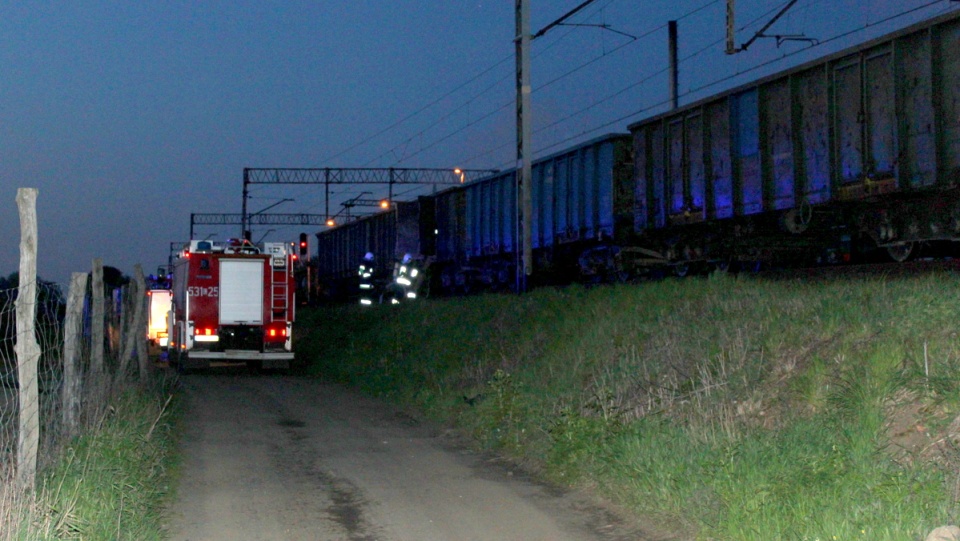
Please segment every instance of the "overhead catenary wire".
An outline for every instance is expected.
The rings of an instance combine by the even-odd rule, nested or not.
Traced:
[[[572,114],[546,125],[538,127],[534,132],[535,134],[543,132],[549,128],[567,121],[601,104],[627,92],[667,72],[669,68],[665,67],[650,74],[639,81],[619,90],[615,93],[592,103]],[[603,58],[597,57],[580,65],[564,74],[537,87],[534,92],[541,90]],[[680,21],[690,17],[721,1],[713,0],[701,6],[688,12],[676,20]],[[466,159],[466,163],[471,163],[476,159],[513,145],[509,142]],[[638,36],[638,40],[648,37],[664,29],[667,25],[663,24]],[[716,45],[717,41],[693,54],[681,59],[681,63],[699,55],[706,50]],[[536,150],[540,153],[560,145],[551,145]],[[745,24],[744,29],[756,23],[762,16],[749,23]],[[619,47],[605,54],[610,54],[622,47]],[[634,42],[628,42],[623,46],[632,45]]]
[[[577,117],[590,110],[646,83],[668,72],[669,68],[664,67],[627,86],[572,113],[551,123],[538,128],[534,133],[539,133]],[[721,38],[708,44],[695,52],[680,59],[679,63],[684,64],[715,47],[725,39]],[[781,7],[774,7],[740,27],[737,31],[743,31],[769,16]],[[540,152],[553,148],[572,139],[569,138],[538,150]],[[687,14],[684,18],[694,14],[716,3],[715,1]],[[670,99],[655,103],[654,107],[646,108],[644,112],[653,108],[658,107],[670,102]],[[649,33],[664,29],[667,25],[663,25]],[[604,125],[603,127],[592,130],[586,133],[597,131],[610,125]],[[574,135],[573,139],[579,137]]]
[[[405,156],[399,163],[420,155],[472,127],[500,112],[513,106],[515,101],[511,100],[503,102],[494,109],[461,127],[448,132],[421,147],[416,151]],[[660,25],[637,38],[580,65],[567,73],[537,87],[534,92],[538,91],[555,83],[614,53],[619,50],[655,33],[666,25]],[[693,15],[720,1],[721,0],[710,0],[704,4],[684,14],[680,19],[684,19]],[[450,115],[443,118],[421,130],[414,136],[406,140],[401,144],[406,144],[414,139],[423,135],[428,130],[437,126]],[[478,158],[506,147],[506,144],[464,160],[464,164],[471,164]],[[560,38],[547,45],[546,50],[552,47],[575,30],[571,30],[562,34]],[[377,160],[396,150],[397,146],[380,155]],[[601,10],[614,1],[611,0],[597,7],[597,10]],[[534,57],[544,54],[542,50]],[[495,85],[490,85],[486,90],[492,89]],[[508,80],[504,78],[497,82],[502,82]],[[470,100],[476,99],[479,94]]]
[[[473,102],[500,84],[512,83],[515,74],[511,71],[468,99],[449,113],[434,121],[411,136],[406,138],[399,143],[367,162],[367,166],[378,162],[391,154],[395,154],[400,148],[406,148],[415,140],[424,136],[426,132],[440,125],[455,113],[467,107]],[[410,154],[404,153],[403,157],[397,159],[394,163],[401,164],[435,147],[457,133],[473,126],[511,105],[513,101],[497,107],[493,110],[481,116],[477,121],[471,122],[451,134],[448,134]],[[562,35],[561,38],[548,45],[541,51],[534,55],[535,59],[559,43],[563,37],[574,31],[570,30]],[[474,81],[497,67],[513,57],[512,54],[494,66],[486,70],[479,76],[471,80]],[[616,0],[608,0],[596,9],[600,10]],[[454,92],[450,92],[432,103],[438,102]],[[408,115],[401,122],[411,119],[414,115]],[[582,7],[591,2],[583,2]],[[386,129],[379,133],[385,133]],[[720,0],[712,0],[715,2]]]
[[[421,137],[429,130],[438,126],[456,112],[466,107],[475,100],[494,88],[499,84],[512,81],[514,74],[511,72],[490,85],[481,92],[477,93],[443,117],[434,121],[414,134],[367,162],[367,164],[375,163],[405,147],[409,146],[413,141]],[[410,120],[429,107],[443,100],[465,86],[465,84],[459,86],[453,91],[447,93],[430,104],[405,117],[391,126],[393,127]],[[393,163],[400,164],[436,146],[436,144],[429,144],[413,154],[406,154]],[[507,61],[513,58],[511,54],[469,81],[472,82],[492,71]],[[595,6],[595,10],[600,10],[617,0],[608,0],[599,6]],[[368,141],[390,130],[385,129],[365,140]],[[465,129],[477,123],[473,122],[463,127]],[[560,41],[558,40],[545,48],[548,49]],[[503,110],[503,106],[498,106],[495,111]],[[447,140],[450,137],[444,136],[440,142]],[[572,30],[561,35],[561,38],[569,34]],[[533,55],[535,58],[544,52]],[[482,118],[489,118],[490,115],[486,115]],[[591,3],[584,2],[581,6]],[[356,144],[351,149],[361,145]]]
[[[503,102],[493,109],[470,121],[461,127],[445,133],[423,144],[415,151],[411,153],[404,152],[404,156],[396,163],[402,163],[433,149],[460,133],[472,128],[510,106],[513,102]],[[485,87],[481,92],[473,94],[468,100],[426,127],[419,130],[415,134],[371,161],[375,162],[396,151],[399,147],[408,145],[416,139],[423,138],[429,130],[435,128],[450,117],[493,89],[501,82],[506,81],[505,77],[492,84]],[[510,57],[506,57],[493,66],[485,70],[481,74],[458,86],[453,90],[391,125],[391,126],[366,139],[368,141],[386,132],[421,113],[473,82],[507,62]],[[546,126],[537,127],[537,134],[547,128],[561,124],[569,119],[582,114],[611,99],[626,92],[629,88],[633,88],[647,82],[651,75],[634,84],[584,107],[572,115],[557,120]],[[866,22],[863,26],[840,35],[848,35],[909,13],[923,9],[945,0],[937,0],[872,23]],[[555,78],[537,87],[534,92],[541,90],[562,79],[568,77],[594,63],[600,60],[602,56],[584,63],[562,75]],[[708,88],[727,80],[735,78],[743,74],[758,68],[748,68],[698,88]],[[712,0],[692,10],[678,18],[679,21],[691,16],[719,2],[719,0]],[[507,147],[511,143],[507,143],[466,159],[463,164],[471,164],[474,160]],[[779,9],[784,4],[768,9],[765,13],[752,22],[742,27],[744,29]],[[762,67],[794,55],[788,54],[776,59],[768,61],[757,67]],[[601,128],[592,129],[580,133],[591,133],[608,126],[613,123],[604,123]],[[545,148],[553,148],[559,144],[571,140],[567,138]],[[640,37],[645,37],[653,33],[664,25],[660,25],[657,29],[649,31]],[[626,46],[626,44],[606,53],[610,54]],[[635,112],[625,117],[629,118],[639,114]],[[821,44],[827,43],[834,39],[822,40]],[[547,46],[552,48],[559,40]],[[654,76],[665,72],[662,70],[655,73]],[[687,96],[693,91],[682,93]],[[639,111],[650,110],[645,107]],[[361,146],[357,144],[350,149]]]
[[[380,156],[378,160],[394,152],[402,145],[408,145],[417,139],[424,140],[415,151],[409,152],[404,151],[400,163],[420,156],[461,134],[478,126],[515,105],[512,97],[496,104],[472,118],[465,124],[427,139],[427,133],[482,97],[492,95],[498,85],[510,77],[504,77],[478,91],[470,94],[470,98],[442,116],[438,120]],[[945,0],[934,0],[875,21],[866,21],[851,30],[823,39],[819,42],[736,71],[729,75],[716,78],[680,93],[683,98],[717,86],[810,50],[864,30],[941,3],[945,6],[944,12],[954,8]],[[666,105],[669,99],[653,101],[616,118],[583,129],[566,137],[551,141],[547,144],[536,149],[536,153],[541,153],[564,146],[570,142],[637,118]],[[380,131],[336,155],[340,156],[364,144],[423,114],[449,97],[480,80],[505,64],[512,57],[505,57],[476,76]],[[639,80],[610,94],[593,101],[564,117],[537,128],[536,133],[540,133],[572,120],[599,106],[612,100],[635,88],[645,84],[666,72],[666,67],[644,76]],[[666,25],[660,25],[655,29],[645,32],[636,40],[607,51],[602,55],[589,60],[559,76],[554,78],[535,88],[536,92],[548,87],[565,77],[569,77],[591,65],[654,34]],[[466,158],[456,165],[466,166],[511,146],[514,142],[508,141],[501,145],[481,151]],[[680,61],[684,66],[693,58],[720,44],[723,39],[714,41],[690,55],[685,56]],[[682,20],[705,10],[722,0],[711,0],[700,5],[677,19]],[[555,47],[559,40],[545,44],[545,48]],[[755,24],[756,20],[743,26],[741,30]],[[772,7],[767,13],[775,12],[779,7]],[[570,32],[558,33],[562,38]]]
[[[951,0],[933,0],[925,4],[889,16],[872,23],[867,23],[862,26],[824,39],[800,49],[760,63],[726,76],[715,79],[709,82],[681,93],[681,97],[697,93],[782,61],[786,59],[849,36],[863,31],[871,26],[879,25],[930,7],[936,4]],[[665,99],[653,103],[607,122],[554,142],[538,149],[538,153],[553,149],[611,127],[615,125],[620,125],[665,105],[669,103],[670,99]],[[699,51],[682,59],[681,63],[702,53],[723,40],[717,40]],[[639,82],[634,84],[630,88],[639,85],[666,70],[661,70]],[[555,124],[568,120],[575,115],[570,115],[554,123]]]
[[[331,161],[367,143],[413,118],[441,102],[445,99],[492,71],[504,63],[511,60],[513,56],[507,56],[472,78],[462,83],[444,94],[418,109],[370,136],[327,158],[327,162]]]

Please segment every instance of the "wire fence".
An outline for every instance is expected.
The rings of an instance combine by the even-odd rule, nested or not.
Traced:
[[[35,409],[44,421],[43,435],[49,439],[63,430],[58,416],[60,399],[57,392],[62,386],[63,380],[62,359],[59,346],[63,339],[63,306],[58,286],[51,284],[37,284],[38,299],[34,301],[36,313],[35,331],[41,348],[41,354],[37,364],[36,383],[38,394],[38,402]],[[0,289],[0,446],[4,478],[13,473],[17,455],[20,417],[19,396],[19,370],[15,347],[17,340],[16,304],[19,288]]]
[[[146,326],[133,323],[136,307],[130,297],[137,287],[133,284],[103,291],[103,365],[98,368],[92,358],[94,327],[92,316],[93,297],[84,274],[83,279],[79,316],[68,322],[67,300],[57,284],[42,282],[36,283],[37,298],[31,300],[36,312],[34,328],[40,351],[35,378],[38,394],[38,406],[44,439],[39,454],[41,460],[47,457],[46,449],[55,449],[56,440],[74,435],[84,422],[104,409],[114,387],[138,377],[133,371],[132,358],[124,362],[125,339],[129,334],[146,341]],[[15,348],[18,338],[16,310],[20,287],[0,289],[0,448],[4,471],[14,466],[20,423],[20,380],[18,359]],[[65,357],[67,342],[73,342],[70,365]],[[137,352],[146,351],[146,345],[136,340]],[[65,411],[72,406],[76,411]]]
[[[66,296],[58,284],[37,279],[32,265],[36,257],[36,220],[24,219],[24,210],[21,206],[21,271],[0,280],[0,533],[16,527],[17,516],[2,509],[4,502],[23,501],[34,490],[37,472],[59,460],[66,443],[101,419],[115,395],[131,384],[146,384],[153,374],[148,363],[146,309],[147,289],[142,270],[137,265],[135,278],[105,284],[102,261],[94,259],[90,273],[74,273]]]

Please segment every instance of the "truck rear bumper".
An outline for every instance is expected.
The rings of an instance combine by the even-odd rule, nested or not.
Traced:
[[[281,352],[260,352],[245,350],[227,350],[223,352],[195,351],[189,351],[187,363],[193,368],[209,367],[213,362],[224,363],[254,363],[265,369],[289,369],[294,357],[294,353],[285,351]]]

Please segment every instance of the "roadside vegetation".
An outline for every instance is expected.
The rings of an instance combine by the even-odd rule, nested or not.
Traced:
[[[154,388],[144,389],[134,385],[116,393],[105,410],[88,421],[81,434],[66,443],[57,458],[42,466],[38,473],[36,494],[16,495],[7,490],[0,491],[0,541],[72,540],[163,540],[161,514],[169,494],[175,466],[175,428],[179,417],[177,400],[172,395],[171,381],[159,381]]]
[[[920,540],[934,527],[957,522],[960,496],[960,342],[957,323],[960,303],[960,276],[940,274],[905,278],[851,278],[826,281],[769,281],[726,276],[591,288],[543,289],[524,296],[492,295],[368,309],[352,306],[300,311],[298,353],[310,373],[361,388],[461,430],[480,447],[507,455],[548,480],[593,491],[660,531],[681,539],[770,540]]]

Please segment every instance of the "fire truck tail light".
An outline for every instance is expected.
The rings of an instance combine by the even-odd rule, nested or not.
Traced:
[[[219,341],[219,336],[215,332],[214,328],[197,328],[195,332],[194,340],[198,342],[215,342]]]
[[[284,338],[288,335],[286,327],[271,327],[266,331],[268,338],[273,339],[280,338]]]

